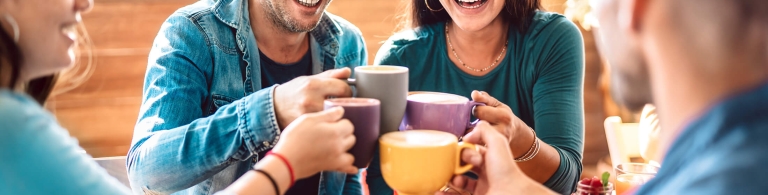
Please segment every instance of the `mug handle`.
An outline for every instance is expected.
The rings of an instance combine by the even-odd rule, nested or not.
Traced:
[[[475,113],[475,108],[478,106],[486,106],[486,104],[473,101],[469,101],[468,104],[469,107],[471,107],[470,112],[471,115],[474,115]],[[474,121],[468,121],[467,128],[468,129],[473,128],[479,123],[480,119],[478,119]]]
[[[476,150],[476,145],[470,143],[460,142],[458,143],[457,156],[457,161],[456,168],[454,174],[459,175],[467,172],[474,167],[470,164],[467,164],[463,166],[459,166],[461,162],[461,154],[462,150],[466,148],[467,149]]]
[[[357,91],[356,87],[357,83],[355,78],[348,78],[347,77],[346,82],[351,88],[352,92],[352,97],[357,97]]]

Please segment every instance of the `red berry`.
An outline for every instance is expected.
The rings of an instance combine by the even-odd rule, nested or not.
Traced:
[[[602,189],[603,185],[600,179],[595,176],[595,177],[592,178],[590,184],[589,184],[591,188],[591,192],[595,193],[599,193]]]
[[[589,185],[591,183],[591,179],[589,178],[585,178],[583,179],[579,182],[580,184]]]

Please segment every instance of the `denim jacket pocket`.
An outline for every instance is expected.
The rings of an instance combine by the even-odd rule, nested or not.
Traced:
[[[222,95],[214,94],[212,94],[211,99],[212,99],[211,106],[210,106],[207,114],[211,114],[216,112],[220,107],[227,105],[237,100],[237,99]]]

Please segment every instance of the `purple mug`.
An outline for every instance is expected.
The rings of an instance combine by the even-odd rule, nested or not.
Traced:
[[[380,100],[369,98],[336,98],[334,99],[329,99],[324,101],[324,109],[327,109],[335,107],[343,107],[345,111],[344,110],[343,118],[348,119],[354,126],[354,134],[356,141],[352,148],[348,152],[355,157],[354,165],[359,168],[366,168],[372,159],[375,147],[378,143],[378,139],[380,132]]]
[[[472,128],[477,124],[478,120],[470,121],[475,107],[486,105],[472,101],[465,97],[453,94],[434,92],[410,92],[407,99],[407,104],[405,114],[400,127],[401,130],[413,130],[417,129],[428,130],[437,130],[451,133],[461,138],[467,129]]]

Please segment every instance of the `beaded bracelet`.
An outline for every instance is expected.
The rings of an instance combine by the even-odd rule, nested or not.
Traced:
[[[540,149],[540,144],[535,132],[532,128],[528,127],[533,133],[534,135],[534,142],[531,147],[524,155],[519,158],[514,159],[516,163],[517,162],[525,162],[530,160],[534,158],[538,153]]]

